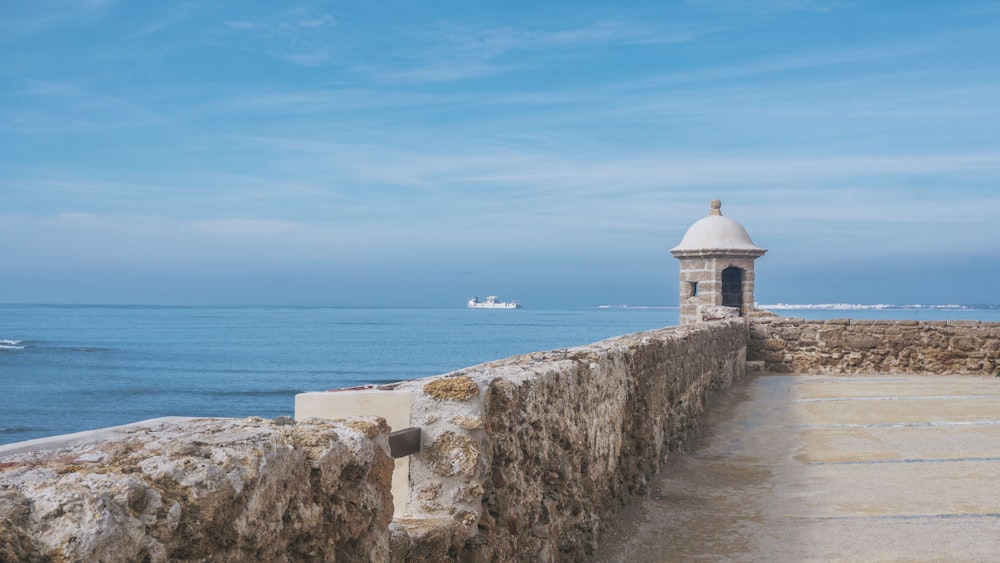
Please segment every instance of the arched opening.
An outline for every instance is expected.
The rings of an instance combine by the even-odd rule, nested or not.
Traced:
[[[722,305],[728,307],[734,307],[739,308],[742,313],[743,299],[743,291],[742,287],[743,277],[743,270],[736,267],[728,267],[722,271]]]

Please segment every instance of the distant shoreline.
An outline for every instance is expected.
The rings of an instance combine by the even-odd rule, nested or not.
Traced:
[[[928,310],[943,311],[954,310],[958,311],[979,310],[1000,310],[1000,305],[976,304],[862,304],[837,303],[817,304],[780,304],[758,304],[756,308],[768,310],[808,310],[812,309],[819,310]]]

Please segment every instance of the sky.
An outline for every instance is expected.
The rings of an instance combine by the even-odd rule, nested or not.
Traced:
[[[757,261],[756,299],[762,303],[999,303],[1000,258],[1000,1],[718,0],[542,3],[534,2],[268,1],[4,0],[0,40],[0,303],[461,307],[473,295],[495,294],[536,309],[607,304],[678,305],[678,263],[668,252],[716,198],[768,253]]]

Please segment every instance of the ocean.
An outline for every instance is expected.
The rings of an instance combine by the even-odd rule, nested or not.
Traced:
[[[513,355],[584,344],[614,336],[673,325],[679,321],[677,308],[588,308],[572,310],[513,310],[338,308],[42,306],[0,305],[0,444],[127,423],[161,416],[274,417],[293,414],[295,393],[426,377]]]
[[[676,325],[680,314],[676,307],[596,307],[562,310],[520,309],[516,310],[383,308],[71,306],[67,305],[0,305],[0,444],[127,423],[160,416],[263,417],[292,416],[295,393],[419,378],[443,373],[512,355],[580,345],[624,334]],[[1000,322],[1000,309],[886,309],[784,309],[781,315],[820,318],[974,319]]]

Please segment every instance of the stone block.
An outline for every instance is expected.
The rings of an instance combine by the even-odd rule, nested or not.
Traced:
[[[831,347],[839,347],[843,345],[845,336],[843,328],[839,326],[833,326],[820,330],[818,334],[818,339],[824,346]]]
[[[390,482],[393,462],[388,453],[388,426],[379,419],[356,419],[360,432],[347,423],[313,420],[298,423],[249,419],[198,419],[125,432],[99,440],[50,451],[32,451],[0,459],[0,559],[32,561],[285,561],[330,560],[386,561],[389,556],[389,523],[392,517]],[[8,537],[19,538],[14,553],[3,553]],[[3,501],[13,499],[14,511]]]
[[[774,351],[758,349],[756,350],[748,350],[748,355],[747,357],[749,361],[762,361],[770,363],[780,363],[784,361],[785,354],[781,351]]]
[[[948,320],[946,322],[949,327],[975,328],[979,328],[982,324],[978,321],[972,320]]]
[[[775,373],[790,373],[793,371],[793,367],[784,363],[768,363],[767,365],[768,371]]]
[[[797,326],[791,326],[789,327],[784,327],[774,332],[775,337],[785,340],[792,341],[797,340],[801,337],[803,330]]]
[[[844,345],[848,348],[856,350],[870,350],[879,346],[883,341],[875,335],[863,334],[848,334],[844,340]]]
[[[431,444],[424,453],[437,474],[441,476],[463,475],[469,477],[474,476],[480,457],[480,445],[466,437],[447,431]]]
[[[953,349],[965,352],[970,352],[980,350],[980,340],[973,336],[958,336],[951,339],[950,346]]]
[[[759,349],[765,351],[777,351],[784,350],[786,346],[785,340],[776,338],[757,341],[753,344]]]
[[[477,384],[470,378],[466,376],[457,376],[455,377],[447,377],[433,380],[424,386],[424,392],[435,399],[453,401],[466,401],[479,395],[479,389]]]

